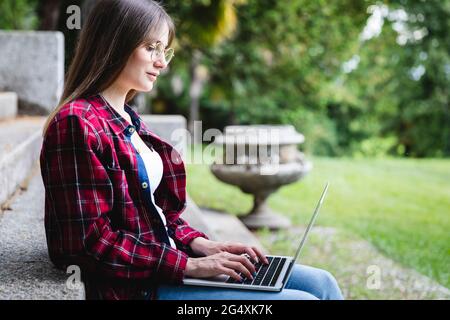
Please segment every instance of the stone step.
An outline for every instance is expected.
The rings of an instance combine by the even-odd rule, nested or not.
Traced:
[[[65,285],[69,275],[53,267],[48,257],[44,225],[44,189],[37,161],[33,170],[26,189],[19,191],[10,204],[10,209],[0,214],[0,300],[17,300],[21,299],[40,300],[54,299],[59,300],[75,300],[84,299],[84,288],[70,289]]]
[[[185,210],[182,214],[181,217],[185,220],[194,228],[208,235],[211,240],[219,241],[220,237],[214,233],[211,227],[210,222],[193,200],[187,194],[187,205]]]
[[[5,206],[5,202],[15,191],[29,174],[32,167],[38,158],[40,151],[42,142],[41,131],[46,118],[37,116],[33,117],[27,116],[0,121],[0,205]]]
[[[261,243],[236,216],[206,208],[199,208],[192,199],[188,195],[186,210],[182,213],[182,218],[189,222],[191,226],[205,233],[211,240],[224,242],[227,241],[240,242],[261,248],[264,253],[268,254],[267,248],[266,250]]]
[[[0,30],[0,88],[9,91],[13,91],[17,93],[19,98],[19,113],[26,114],[43,115],[47,114],[55,108],[62,93],[64,81],[64,36],[62,32],[58,31],[33,31],[11,30]]]
[[[240,242],[252,246],[259,247],[266,254],[270,254],[267,250],[250,230],[235,216],[227,213],[215,211],[215,210],[205,208],[201,208],[202,218],[203,223],[207,225],[214,238],[219,241],[227,241]]]
[[[14,92],[0,92],[0,120],[3,120],[13,118],[17,116],[18,110],[18,97],[16,93]]]
[[[186,117],[179,115],[149,115],[145,114],[140,116],[144,122],[149,129],[150,130],[161,138],[169,143],[179,152],[183,159],[186,156],[188,139],[188,135],[186,127]]]

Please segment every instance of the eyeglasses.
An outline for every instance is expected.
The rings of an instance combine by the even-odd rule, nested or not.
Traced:
[[[160,42],[159,41],[155,43],[148,46],[148,47],[151,51],[151,57],[153,61],[156,61],[164,57],[165,63],[168,64],[172,59],[174,55],[174,50],[173,48],[169,48],[165,49],[164,45]]]

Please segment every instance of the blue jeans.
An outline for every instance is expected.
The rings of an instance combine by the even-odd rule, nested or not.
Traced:
[[[329,272],[308,266],[296,264],[285,288],[279,292],[273,292],[249,290],[231,289],[208,287],[178,285],[162,285],[158,288],[157,299],[162,300],[312,300],[323,299],[339,300],[343,299],[342,293],[335,279]]]

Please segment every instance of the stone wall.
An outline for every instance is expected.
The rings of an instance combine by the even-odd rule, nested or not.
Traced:
[[[16,93],[14,92],[1,92],[0,90],[0,120],[3,120],[16,117],[17,113],[18,105],[17,107],[18,102],[18,98]]]
[[[36,114],[46,114],[56,107],[63,89],[64,77],[64,37],[61,32],[45,31],[0,31],[0,91],[11,91],[17,93],[19,100],[19,113]]]

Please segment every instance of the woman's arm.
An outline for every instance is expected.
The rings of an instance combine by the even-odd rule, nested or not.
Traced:
[[[188,255],[163,243],[145,241],[134,234],[113,226],[114,186],[110,176],[98,156],[100,149],[98,134],[88,121],[76,115],[69,115],[52,123],[48,129],[41,154],[41,167],[46,193],[46,229],[50,255],[58,259],[69,257],[73,259],[88,260],[99,270],[110,276],[120,278],[143,278],[156,277],[160,280],[180,282],[183,277]]]
[[[191,256],[194,255],[198,255],[197,253],[192,251],[191,244],[194,240],[200,238],[204,239],[208,239],[207,235],[191,227],[188,222],[181,218],[179,213],[174,212],[172,213],[165,213],[167,221],[167,225],[169,234],[174,240],[177,247],[181,250],[187,253]]]

